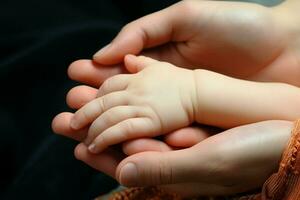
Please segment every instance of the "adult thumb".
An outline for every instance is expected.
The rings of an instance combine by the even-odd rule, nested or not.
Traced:
[[[162,185],[169,184],[181,183],[185,182],[204,181],[209,181],[209,170],[214,163],[213,158],[209,152],[202,151],[198,151],[198,149],[192,147],[187,149],[174,151],[164,152],[144,152],[132,155],[123,160],[118,166],[116,172],[116,177],[121,184],[129,187],[136,186]]]
[[[134,21],[128,24],[124,27],[122,29],[112,42],[103,48],[94,55],[93,58],[97,63],[107,65],[111,65],[121,63],[125,55],[129,54],[133,54],[138,55],[145,49],[161,45],[166,43],[172,40],[178,38],[171,38],[177,35],[172,32],[177,29],[177,21],[185,21],[183,20],[177,20],[183,18],[178,15],[178,9],[182,3],[178,3],[174,5],[160,11],[148,15]]]

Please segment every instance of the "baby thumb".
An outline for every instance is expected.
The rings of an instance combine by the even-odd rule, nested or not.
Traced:
[[[129,187],[136,186],[145,186],[154,185],[171,184],[183,182],[190,182],[199,178],[194,175],[199,174],[200,167],[195,164],[195,158],[193,158],[196,152],[189,152],[194,149],[190,149],[192,148],[183,150],[164,152],[142,152],[128,157],[120,163],[116,171],[116,177],[121,184]]]
[[[125,66],[127,70],[131,73],[136,73],[142,70],[146,67],[158,61],[153,59],[149,57],[143,56],[137,56],[133,55],[129,54],[131,55],[126,55],[124,59]]]

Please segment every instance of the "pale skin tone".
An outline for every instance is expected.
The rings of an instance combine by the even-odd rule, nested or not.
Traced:
[[[99,97],[84,106],[76,112],[71,122],[71,127],[77,131],[89,125],[88,136],[85,141],[92,153],[99,153],[109,146],[137,138],[146,137],[150,138],[186,127],[195,122],[222,128],[230,128],[246,124],[272,119],[295,120],[300,114],[300,89],[290,85],[278,83],[257,83],[233,78],[205,70],[190,70],[179,68],[166,62],[162,62],[143,56],[138,57],[131,55],[125,57],[125,67],[135,74],[114,76],[103,83],[98,92]]]
[[[117,74],[126,72],[125,68],[119,64],[126,54],[146,54],[153,58],[170,62],[178,66],[188,66],[191,61],[207,62],[205,68],[240,78],[259,81],[276,81],[288,83],[299,86],[299,41],[300,35],[298,29],[299,20],[298,11],[300,2],[296,0],[290,0],[274,8],[267,8],[246,3],[211,1],[204,1],[182,2],[164,10],[133,22],[126,26],[112,43],[110,47],[93,58],[100,64],[86,60],[77,61],[70,66],[69,75],[73,79],[94,87],[82,86],[74,88],[68,95],[67,101],[70,107],[77,109],[97,97],[97,89],[105,79]],[[97,155],[89,153],[85,145],[79,144],[75,152],[76,157],[96,169],[114,177],[123,184],[132,185],[130,179],[133,174],[121,170],[127,163],[134,162],[138,169],[138,185],[162,184],[164,180],[152,178],[168,175],[166,168],[175,168],[183,163],[188,167],[194,160],[185,160],[182,153],[177,155],[177,151],[169,151],[178,159],[162,161],[165,153],[157,153],[143,152],[148,150],[161,151],[171,150],[175,146],[186,149],[189,154],[197,156],[199,152],[212,152],[202,156],[200,162],[211,159],[211,154],[221,154],[224,159],[228,159],[232,165],[239,165],[240,161],[239,157],[220,151],[200,141],[210,136],[210,132],[202,131],[199,127],[183,128],[167,135],[164,142],[150,139],[140,139],[124,144],[123,149],[129,157],[125,158],[121,152],[116,152],[111,149]],[[211,140],[220,141],[217,146],[231,148],[242,155],[250,150],[253,155],[244,161],[256,163],[251,168],[253,172],[247,172],[247,167],[242,168],[239,172],[235,170],[237,178],[227,177],[228,171],[224,170],[217,174],[211,173],[210,177],[213,183],[201,182],[201,176],[188,180],[195,183],[188,185],[189,191],[179,190],[188,184],[181,181],[172,181],[172,186],[167,188],[188,196],[205,194],[209,188],[209,193],[214,194],[234,193],[248,190],[254,187],[259,187],[266,177],[276,170],[277,164],[290,133],[292,126],[290,122],[271,121],[268,125],[264,123],[236,128],[233,134],[237,140],[231,140],[229,134],[217,134]],[[87,137],[87,129],[77,131],[70,129],[70,120],[74,114],[70,113],[62,113],[56,117],[53,123],[53,129],[60,134],[82,141]],[[170,36],[179,36],[183,34],[178,30],[184,30],[191,21],[197,21],[206,24],[205,28],[195,23],[189,31],[194,31],[196,39],[198,34],[205,34],[207,39],[193,40],[189,38],[177,42]],[[279,134],[274,134],[270,137],[263,137],[265,141],[262,148],[269,148],[274,154],[266,156],[273,161],[265,163],[260,167],[256,167],[260,159],[260,151],[256,151],[261,145],[262,140],[250,133],[261,132],[261,136],[278,131]],[[249,32],[245,38],[260,38],[258,43],[245,43],[233,40],[243,34],[241,26],[254,31]],[[247,145],[234,147],[235,143],[244,132],[248,133],[242,138],[245,142],[253,144],[250,149]],[[212,170],[213,166],[200,169],[193,165],[194,169],[204,173]],[[190,53],[182,57],[176,49],[183,49]],[[199,45],[206,47],[201,55],[197,55]],[[243,182],[242,188],[235,185],[228,186],[231,181],[238,183]],[[179,20],[176,13],[185,12],[185,17]],[[258,18],[242,18],[245,12]],[[209,59],[210,53],[213,48],[215,59]],[[205,23],[210,22],[212,14],[216,23]],[[187,148],[198,142],[197,148]],[[233,55],[228,57],[221,49],[226,49],[226,53]],[[193,15],[199,11],[206,11],[199,15]],[[228,20],[234,13],[237,17]],[[262,174],[259,181],[256,174]],[[217,180],[213,177],[220,177],[223,181]],[[159,29],[152,25],[153,20]],[[177,173],[173,173],[174,178],[178,177]],[[146,43],[144,35],[148,35]],[[217,13],[215,7],[220,7]],[[108,66],[104,65],[117,64],[114,66]],[[225,133],[232,132],[231,128]],[[275,57],[273,52],[278,52]],[[215,34],[219,40],[215,40]],[[217,140],[222,136],[223,140]],[[123,180],[119,179],[123,174]],[[271,44],[267,46],[264,42]],[[156,30],[163,30],[161,33]],[[238,54],[243,51],[243,55]],[[129,177],[125,178],[126,173]]]

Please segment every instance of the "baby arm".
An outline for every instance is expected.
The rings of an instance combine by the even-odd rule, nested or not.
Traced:
[[[288,120],[292,121],[300,117],[300,88],[290,85],[282,83],[262,82],[255,82],[237,79],[222,75],[214,72],[203,70],[195,70],[196,82],[197,104],[195,108],[195,121],[205,124],[216,126],[223,128],[230,128],[260,121],[276,119],[281,120]]]
[[[193,122],[228,128],[248,123],[271,119],[281,119],[292,120],[300,114],[298,107],[300,96],[300,92],[298,88],[289,85],[277,83],[262,83],[246,81],[232,78],[216,73],[205,70],[189,70],[176,67],[170,64],[143,57],[126,56],[125,65],[138,73],[129,75],[121,75],[115,76],[104,82],[99,91],[99,97],[86,105],[75,113],[71,126],[75,129],[79,129],[91,124],[86,141],[91,152],[97,153],[112,145],[132,139],[142,137],[154,137],[187,126]]]

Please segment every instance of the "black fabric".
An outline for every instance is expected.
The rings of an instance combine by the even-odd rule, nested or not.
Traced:
[[[175,2],[174,0],[164,1],[155,0],[147,1],[123,1],[93,0],[88,1],[70,0],[29,0],[25,1],[15,0],[0,0],[0,80],[0,121],[1,125],[0,148],[0,199],[90,199],[113,188],[117,184],[112,179],[90,168],[73,157],[73,150],[76,142],[53,134],[50,128],[51,120],[58,113],[68,109],[65,103],[65,94],[74,84],[66,75],[67,67],[72,61],[82,58],[90,58],[93,53],[110,41],[124,24],[146,14],[163,8]]]

